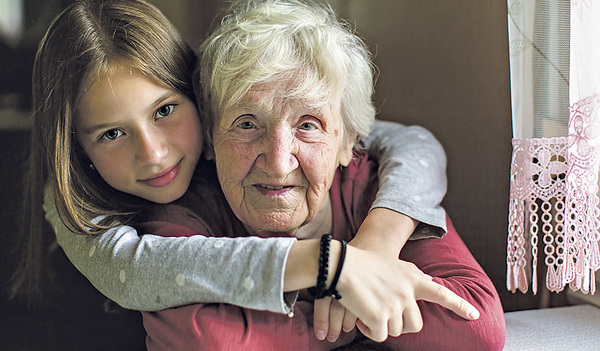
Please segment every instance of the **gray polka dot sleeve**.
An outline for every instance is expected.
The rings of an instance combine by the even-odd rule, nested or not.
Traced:
[[[47,219],[53,226],[58,242],[73,264],[100,292],[123,307],[136,310],[154,311],[196,302],[234,304],[242,307],[289,314],[298,294],[283,292],[283,280],[285,264],[289,250],[296,238],[209,238],[199,235],[188,237],[164,237],[153,235],[139,235],[131,226],[122,226],[112,229],[97,237],[73,234],[62,223],[54,206],[51,192],[47,190],[44,205]]]
[[[376,199],[370,208],[381,207],[391,209],[404,214],[420,222],[419,226],[410,238],[411,240],[429,237],[442,237],[446,232],[445,210],[441,206],[441,202],[446,193],[447,188],[446,165],[447,161],[445,151],[437,139],[425,128],[418,126],[405,126],[397,123],[378,121],[375,125],[369,138],[365,140],[365,146],[370,156],[379,160],[379,189]]]

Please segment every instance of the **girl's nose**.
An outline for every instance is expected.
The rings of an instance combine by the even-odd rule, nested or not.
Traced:
[[[137,160],[142,165],[159,165],[168,153],[168,148],[161,134],[150,130],[145,130],[139,133],[137,143]]]

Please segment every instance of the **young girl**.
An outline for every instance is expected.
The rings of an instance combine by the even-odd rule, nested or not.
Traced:
[[[139,237],[132,228],[125,226],[148,201],[167,203],[179,198],[187,188],[201,150],[201,133],[196,114],[189,106],[194,100],[190,83],[195,57],[166,19],[153,7],[138,1],[89,1],[72,4],[54,21],[40,45],[34,72],[34,125],[27,200],[31,226],[23,231],[31,236],[22,275],[17,273],[16,288],[34,293],[42,270],[41,199],[44,183],[40,179],[48,179],[45,206],[61,245],[74,264],[105,294],[126,307],[151,310],[196,302],[218,302],[282,313],[289,312],[291,304],[283,293],[300,287],[285,287],[299,269],[289,264],[302,262],[298,248],[315,245],[290,238],[240,238],[216,241],[202,236],[183,238]],[[408,172],[424,182],[415,193],[407,192],[406,202],[393,208],[436,228],[424,226],[421,235],[438,235],[445,230],[443,211],[438,205],[445,190],[443,153],[435,140],[423,129],[387,125],[380,128],[410,144],[415,141],[425,148],[409,148],[398,160],[390,159],[386,162],[401,164],[400,173]],[[249,277],[232,268],[247,265],[251,281],[265,294],[244,296],[223,294],[221,287],[228,282],[243,284]],[[131,115],[122,112],[119,105],[105,106],[97,96],[115,97],[142,90],[152,98],[134,96],[132,105],[125,108]],[[164,136],[181,154],[165,163],[155,162],[166,149],[152,150],[152,142]],[[119,116],[100,123],[83,119],[106,107],[106,116]],[[124,180],[111,178],[116,173],[142,168],[146,173]],[[123,148],[125,155],[110,148],[128,139],[139,149]],[[411,223],[397,228],[398,236],[404,241],[414,228]],[[391,228],[385,221],[372,220],[377,224],[370,235]],[[130,86],[121,91],[116,81],[130,77]],[[185,123],[171,129],[170,119],[184,117]],[[147,193],[136,188],[138,181],[156,189]],[[394,177],[388,177],[382,187],[394,187]],[[395,190],[387,201],[392,204],[398,200]],[[186,145],[176,137],[183,131],[189,133],[184,137]],[[101,159],[109,150],[119,157]],[[418,197],[433,206],[420,207]],[[62,225],[75,232],[91,235],[72,235]],[[389,206],[384,199],[373,206]],[[369,233],[368,217],[362,232]],[[399,189],[406,189],[401,178]],[[374,215],[387,209],[372,210]],[[387,222],[395,216],[384,216]],[[396,213],[405,223],[407,218]]]

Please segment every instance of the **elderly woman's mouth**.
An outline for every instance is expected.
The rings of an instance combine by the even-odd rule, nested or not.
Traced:
[[[295,186],[289,185],[282,186],[263,184],[255,184],[254,187],[261,192],[270,195],[278,195],[276,196],[282,195],[295,188]]]
[[[256,186],[263,189],[272,190],[280,190],[286,187],[292,187],[290,186],[274,186],[263,184],[257,184]]]

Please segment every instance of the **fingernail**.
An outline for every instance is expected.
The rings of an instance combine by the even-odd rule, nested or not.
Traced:
[[[468,312],[468,316],[473,320],[475,320],[479,318],[480,316],[480,314],[478,310],[474,308],[473,308]]]
[[[330,342],[334,342],[336,341],[338,337],[337,336],[329,335],[328,334],[327,339]]]
[[[316,337],[319,340],[324,340],[326,336],[326,333],[324,331],[320,330],[317,330],[315,331]]]

